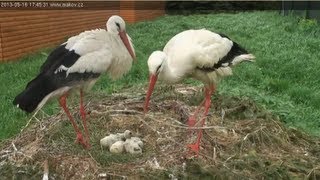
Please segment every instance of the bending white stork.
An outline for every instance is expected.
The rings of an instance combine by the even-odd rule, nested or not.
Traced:
[[[86,124],[86,115],[83,103],[83,90],[91,88],[97,80],[101,74],[107,72],[113,80],[119,78],[130,70],[135,54],[134,49],[129,36],[127,35],[124,20],[118,16],[111,16],[106,23],[107,30],[103,29],[99,29],[83,32],[76,36],[70,38],[50,53],[45,62],[41,67],[38,76],[28,83],[24,91],[17,95],[13,102],[16,106],[29,113],[39,109],[50,99],[59,95],[59,103],[69,118],[77,134],[76,140],[86,148],[90,147],[88,130]],[[67,107],[66,100],[69,92],[74,89],[80,89],[80,112],[86,136],[85,141],[81,132],[69,111]]]
[[[232,73],[231,67],[243,61],[252,61],[255,57],[235,42],[234,42],[224,35],[215,33],[204,29],[199,30],[188,30],[175,35],[166,45],[162,51],[154,51],[150,56],[148,60],[148,64],[150,76],[149,88],[145,100],[144,111],[147,112],[151,95],[157,79],[161,80],[167,83],[176,83],[186,78],[190,77],[202,81],[205,85],[205,98],[193,115],[189,117],[188,124],[190,128],[196,124],[196,117],[203,105],[204,107],[203,119],[200,121],[200,125],[203,126],[211,104],[211,95],[215,90],[215,86],[219,79],[224,76],[231,75]],[[200,142],[202,134],[202,128],[198,133],[196,142],[187,146],[198,155]]]

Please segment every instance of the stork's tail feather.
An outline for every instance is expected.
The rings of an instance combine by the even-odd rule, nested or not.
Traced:
[[[233,62],[232,60],[232,65],[236,65],[244,61],[248,61],[253,62],[255,61],[255,56],[252,54],[243,54],[241,55],[240,55],[234,58]]]
[[[30,113],[35,110],[38,106],[38,105],[45,97],[46,96],[56,88],[50,84],[50,79],[44,75],[40,74],[34,79],[30,82],[28,84],[25,90],[15,97],[13,104],[19,108],[29,113]]]

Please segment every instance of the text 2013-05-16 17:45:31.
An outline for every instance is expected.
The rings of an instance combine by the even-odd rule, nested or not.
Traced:
[[[69,8],[71,7],[76,8],[80,8],[84,7],[84,4],[81,2],[1,2],[0,5],[1,8]]]

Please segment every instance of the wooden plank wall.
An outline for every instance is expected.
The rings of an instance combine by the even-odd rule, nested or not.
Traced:
[[[165,14],[165,1],[127,1],[120,3],[120,15],[127,21],[125,22],[133,23],[139,21],[146,20],[150,20],[163,15]]]
[[[119,13],[112,10],[100,10],[96,11],[84,10],[37,10],[33,11],[29,10],[22,10],[18,11],[10,10],[0,12],[1,38],[2,61],[13,60],[27,53],[38,50],[40,48],[60,43],[69,36],[74,35],[84,30],[104,27],[107,19],[110,15]]]
[[[127,1],[120,6],[126,7],[125,10],[0,10],[0,62],[15,60],[24,55],[38,50],[41,48],[47,47],[59,44],[71,36],[83,31],[98,28],[104,28],[107,18],[114,14],[120,14],[127,22],[132,23],[138,21],[151,19],[164,14],[164,5],[162,10],[141,10],[143,9],[134,10],[135,6],[134,2]]]

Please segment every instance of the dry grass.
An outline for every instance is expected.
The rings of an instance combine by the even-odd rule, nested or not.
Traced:
[[[299,178],[320,179],[320,163],[319,158],[320,152],[319,139],[308,136],[295,129],[289,129],[273,116],[247,99],[243,98],[223,97],[217,94],[213,99],[213,106],[207,119],[199,158],[186,158],[187,151],[186,145],[193,137],[185,124],[186,119],[196,106],[189,106],[199,103],[202,97],[199,87],[187,87],[178,86],[177,88],[162,86],[157,89],[148,114],[144,115],[142,109],[144,94],[135,93],[144,91],[140,89],[131,89],[124,92],[110,96],[96,95],[95,98],[87,97],[89,103],[87,104],[89,125],[92,147],[89,151],[84,150],[78,145],[74,144],[75,135],[71,126],[63,112],[48,118],[44,112],[39,112],[36,117],[40,121],[34,121],[16,137],[2,143],[0,150],[0,177],[37,179],[42,178],[44,163],[47,159],[49,166],[49,177],[57,179],[106,179],[110,178],[117,179],[201,178],[234,179],[284,179]],[[110,133],[123,132],[127,128],[142,138],[145,144],[142,155],[113,155],[100,147],[99,140]],[[76,102],[72,102],[72,111],[77,118]]]

